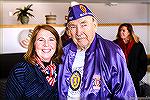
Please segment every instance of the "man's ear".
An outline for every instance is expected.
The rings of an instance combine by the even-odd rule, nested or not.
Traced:
[[[94,17],[93,20],[95,32],[97,31],[98,24],[96,19]]]
[[[97,27],[98,27],[97,21],[96,20],[94,24],[95,26],[95,31],[97,31]]]
[[[68,27],[66,27],[66,32],[69,37],[71,37],[70,30],[69,31]]]

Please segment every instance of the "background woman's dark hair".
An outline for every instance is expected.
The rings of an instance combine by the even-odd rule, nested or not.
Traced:
[[[26,60],[31,63],[34,64],[36,64],[35,58],[36,54],[34,44],[36,40],[36,37],[38,33],[41,29],[44,29],[49,31],[55,36],[56,40],[56,50],[54,54],[51,59],[51,61],[54,63],[58,63],[56,64],[62,63],[61,57],[63,53],[62,47],[62,43],[58,33],[52,26],[48,25],[39,25],[35,27],[32,33],[32,35],[28,46],[28,50],[24,56],[25,60]]]
[[[118,29],[118,32],[116,37],[119,38],[120,38],[120,35],[119,35],[121,27],[125,26],[126,28],[127,26],[127,29],[132,37],[133,28],[131,24],[129,23],[124,23],[120,25]]]

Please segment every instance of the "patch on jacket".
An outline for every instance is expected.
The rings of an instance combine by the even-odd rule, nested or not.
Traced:
[[[92,80],[93,84],[93,89],[100,89],[101,82],[100,84],[101,80],[100,82],[100,75],[94,75],[93,78],[93,82]]]
[[[70,86],[73,91],[75,91],[79,89],[81,81],[81,75],[79,71],[74,71],[71,76],[70,79]]]

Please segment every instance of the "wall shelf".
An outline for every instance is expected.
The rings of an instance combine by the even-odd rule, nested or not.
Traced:
[[[0,28],[33,28],[39,24],[12,24],[10,25],[0,25]],[[54,27],[64,27],[64,25],[62,24],[48,24]]]
[[[6,25],[0,24],[0,28],[33,28],[37,25],[39,24],[9,24],[11,25],[7,24],[9,25],[4,24]],[[99,23],[98,26],[118,26],[123,23]],[[134,26],[150,26],[150,23],[130,23]],[[65,25],[63,24],[48,24],[54,27],[65,27]]]

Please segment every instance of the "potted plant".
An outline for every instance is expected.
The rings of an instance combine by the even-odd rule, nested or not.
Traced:
[[[26,7],[22,8],[16,8],[17,11],[13,13],[15,14],[12,15],[17,15],[18,17],[17,16],[17,21],[19,21],[23,24],[28,24],[30,15],[31,17],[35,17],[28,11],[33,11],[31,8],[31,6],[34,4],[31,4]]]

